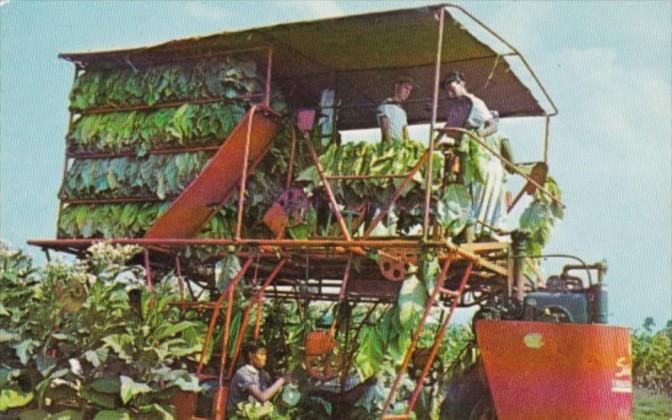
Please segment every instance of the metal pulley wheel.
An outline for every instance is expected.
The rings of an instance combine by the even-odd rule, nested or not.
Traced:
[[[384,278],[390,281],[398,282],[405,280],[409,264],[408,256],[405,250],[393,249],[383,249],[379,251],[379,258],[378,263],[380,271]]]

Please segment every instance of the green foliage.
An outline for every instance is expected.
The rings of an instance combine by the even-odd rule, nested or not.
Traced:
[[[419,142],[411,141],[404,143],[394,143],[390,145],[362,141],[339,145],[333,144],[329,145],[319,158],[326,175],[405,175],[414,167],[426,150],[425,146]],[[387,202],[397,188],[404,182],[402,178],[378,178],[365,180],[346,180],[331,183],[335,195],[343,202],[354,203],[373,198],[382,203]],[[424,175],[422,169],[401,195],[405,202],[419,202],[424,195],[420,193],[424,188]],[[319,174],[315,166],[310,166],[298,175],[297,181],[307,181],[309,185],[308,190],[313,191],[320,183]],[[435,154],[433,168],[435,181],[439,180],[438,174],[441,168],[441,155]]]
[[[68,137],[68,145],[70,150],[79,152],[90,151],[107,152],[111,151],[132,150],[141,155],[147,150],[152,149],[213,145],[220,144],[242,118],[245,112],[244,105],[237,103],[212,103],[208,104],[185,104],[178,108],[165,108],[153,111],[116,112],[86,115],[78,119],[73,125]]]
[[[239,95],[254,93],[261,91],[262,83],[257,77],[256,63],[249,58],[228,56],[205,60],[195,63],[186,63],[152,66],[138,70],[134,67],[110,70],[89,70],[80,75],[75,81],[70,95],[71,107],[78,110],[83,110],[94,107],[108,107],[145,104],[152,104],[167,102],[212,97],[232,98]]]
[[[668,322],[667,327],[658,331],[654,331],[655,325],[652,318],[647,318],[642,328],[634,331],[632,337],[633,378],[635,385],[644,388],[654,391],[666,392],[672,399],[672,377],[669,372],[672,372],[672,322]]]
[[[108,159],[79,159],[75,161],[66,176],[63,186],[63,198],[77,199],[94,198],[143,197],[154,196],[161,199],[179,194],[202,169],[211,157],[213,153],[203,152],[169,155],[151,155],[142,159],[123,157]]]
[[[437,203],[437,214],[441,224],[451,236],[458,235],[471,221],[472,206],[471,197],[465,186],[458,184],[451,184],[445,190],[442,197]]]
[[[539,190],[535,194],[533,200],[520,216],[519,225],[519,230],[529,235],[525,245],[525,254],[528,256],[537,256],[542,255],[543,250],[550,239],[554,226],[564,218],[564,212],[560,204]],[[548,177],[544,187],[549,192],[560,202],[562,198],[561,191],[553,178]],[[531,274],[529,264],[534,264],[538,266],[538,260],[534,260],[534,262],[526,261],[525,270],[527,274]]]
[[[669,420],[672,415],[672,396],[660,392],[656,393],[646,389],[641,389],[635,388],[633,394],[633,420]]]
[[[0,285],[2,305],[12,305],[0,318],[4,338],[0,343],[3,364],[0,368],[0,411],[27,406],[22,418],[45,418],[44,412],[51,418],[91,418],[95,414],[106,418],[116,412],[119,419],[142,414],[164,418],[173,418],[164,401],[177,389],[199,391],[197,379],[183,369],[186,360],[200,353],[206,325],[202,321],[181,319],[179,308],[172,305],[176,298],[176,291],[169,282],[161,282],[153,293],[144,288],[144,270],[136,266],[126,266],[125,261],[139,251],[136,247],[115,248],[102,243],[89,248],[90,258],[69,263],[51,262],[45,269],[34,271],[26,257],[19,252],[0,248]],[[139,295],[140,301],[135,305],[132,294]],[[80,407],[76,411],[67,407]]]
[[[134,198],[152,195],[166,199],[180,193],[207,163],[210,153],[201,152],[170,155],[154,155],[141,159],[127,157],[97,160],[92,159],[76,160],[66,177],[63,192],[69,198]],[[167,209],[169,203],[140,203],[122,204],[68,204],[60,211],[58,236],[62,238],[91,238],[138,237],[143,235],[160,215]],[[248,237],[269,237],[270,231],[260,222],[268,207],[283,189],[286,175],[289,135],[282,130],[273,140],[271,150],[259,164],[257,170],[250,177],[247,187],[244,234]],[[199,236],[205,238],[231,238],[235,230],[237,202],[232,200],[203,228]],[[296,170],[301,169],[305,159],[298,159]]]

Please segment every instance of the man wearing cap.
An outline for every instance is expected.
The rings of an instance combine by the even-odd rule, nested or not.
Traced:
[[[381,140],[383,143],[390,144],[394,141],[407,142],[409,138],[407,127],[407,115],[402,105],[408,98],[416,85],[413,79],[409,77],[402,77],[395,80],[393,89],[393,96],[388,98],[379,105],[377,109],[377,118],[381,131],[382,136]]]

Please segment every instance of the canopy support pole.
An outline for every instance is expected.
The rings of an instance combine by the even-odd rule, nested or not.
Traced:
[[[442,6],[439,10],[439,21],[437,47],[435,70],[433,91],[432,110],[430,125],[428,145],[428,151],[429,159],[427,165],[427,169],[425,187],[424,217],[423,222],[423,240],[426,241],[428,237],[429,223],[429,211],[431,196],[432,174],[432,167],[434,146],[433,135],[436,123],[437,115],[439,88],[439,83],[441,67],[441,61],[443,45],[444,26],[445,16],[445,10]]]

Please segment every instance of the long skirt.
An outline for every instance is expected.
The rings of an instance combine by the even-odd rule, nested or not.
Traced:
[[[494,157],[482,163],[482,174],[484,178],[484,184],[472,184],[471,188],[473,217],[478,221],[483,223],[476,223],[475,230],[477,237],[486,234],[491,236],[495,239],[503,239],[493,231],[491,227],[498,229],[506,229],[506,217],[505,186],[506,176],[504,168],[501,162]]]

